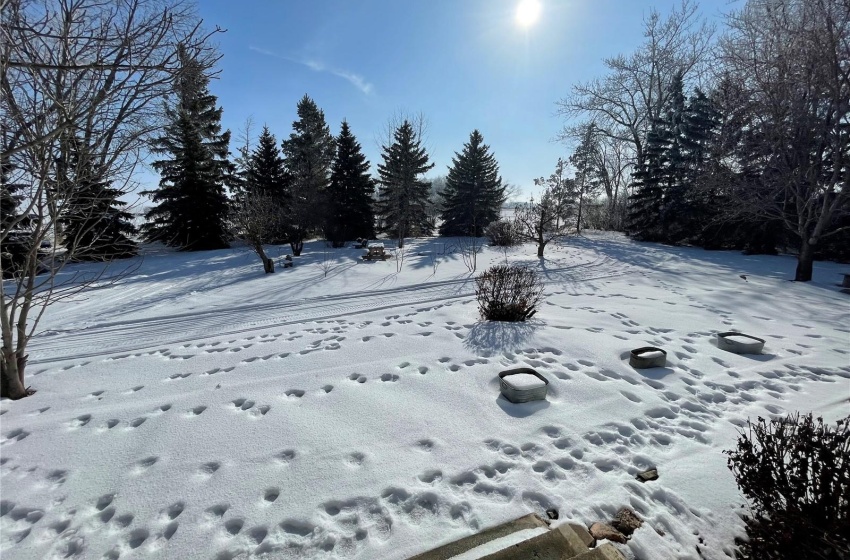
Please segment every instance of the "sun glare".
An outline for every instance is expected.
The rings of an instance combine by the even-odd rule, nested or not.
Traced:
[[[516,19],[518,24],[523,27],[528,28],[538,20],[542,6],[538,0],[521,0],[517,7],[516,14]]]

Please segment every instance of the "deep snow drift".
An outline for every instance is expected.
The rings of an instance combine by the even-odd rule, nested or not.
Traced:
[[[244,250],[148,255],[132,275],[51,307],[30,350],[29,382],[39,393],[19,402],[3,401],[0,433],[2,558],[321,558],[400,559],[525,513],[556,507],[562,518],[585,523],[608,518],[621,506],[631,506],[647,521],[623,552],[643,559],[729,557],[742,526],[737,514],[743,502],[721,452],[734,446],[737,428],[751,417],[812,410],[832,421],[850,410],[850,300],[833,286],[844,266],[819,262],[813,284],[792,283],[793,259],[638,244],[616,235],[591,234],[548,249],[540,262],[530,245],[508,252],[507,259],[538,267],[546,283],[546,300],[533,320],[524,324],[489,324],[478,321],[471,277],[459,254],[446,254],[445,239],[413,241],[401,262],[361,262],[361,251],[309,245],[294,267],[265,277],[257,258]],[[498,397],[498,372],[513,367],[533,367],[550,381],[548,401],[514,405]],[[768,340],[762,356],[735,355],[716,348],[714,332],[737,330]],[[628,365],[629,350],[649,344],[668,352],[666,367],[637,371]],[[478,258],[478,271],[505,259],[501,251],[485,248]],[[661,479],[641,485],[633,475],[656,465]]]

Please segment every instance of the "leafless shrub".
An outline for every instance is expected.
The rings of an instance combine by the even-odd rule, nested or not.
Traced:
[[[268,243],[277,236],[282,226],[283,211],[276,199],[264,195],[251,194],[243,198],[234,216],[234,224],[237,229],[234,233],[244,238],[261,259],[265,273],[274,273],[274,260],[266,255],[264,248],[264,244]]]
[[[801,416],[797,414],[767,422],[760,417],[757,422],[749,422],[748,430],[741,433],[735,450],[727,451],[729,467],[735,475],[738,486],[751,503],[753,516],[747,520],[748,541],[743,547],[747,558],[760,559],[798,558],[843,559],[850,553],[850,447],[850,417],[839,420],[834,428],[824,424],[822,418],[813,419],[812,414]]]
[[[543,296],[543,285],[536,271],[524,266],[495,265],[476,278],[476,295],[481,316],[486,320],[515,322],[528,320],[535,314]]]

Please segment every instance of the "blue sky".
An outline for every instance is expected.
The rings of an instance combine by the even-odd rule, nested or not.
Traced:
[[[219,25],[228,31],[217,38],[223,55],[220,76],[210,87],[224,109],[223,123],[235,136],[247,117],[252,116],[258,129],[266,123],[279,140],[289,135],[298,99],[308,93],[323,110],[334,135],[345,117],[370,160],[374,172],[380,157],[379,138],[391,116],[400,111],[424,114],[428,122],[427,145],[436,166],[430,175],[445,174],[454,152],[459,151],[473,129],[478,128],[495,153],[504,179],[531,192],[534,177],[550,174],[558,157],[569,154],[565,146],[552,141],[564,123],[556,115],[556,101],[568,94],[571,84],[603,74],[602,58],[632,51],[642,40],[641,20],[653,6],[665,14],[678,0],[542,0],[541,18],[526,30],[515,21],[516,0],[201,0],[199,10],[207,26]],[[702,1],[702,12],[714,19],[729,8],[728,0]]]

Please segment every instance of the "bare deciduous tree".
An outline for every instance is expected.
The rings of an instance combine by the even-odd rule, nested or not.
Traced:
[[[537,257],[543,258],[545,248],[552,240],[565,236],[570,229],[570,221],[574,200],[574,191],[571,179],[565,177],[565,162],[559,158],[555,172],[548,179],[540,178],[535,180],[536,185],[546,187],[536,202],[533,197],[529,202],[516,206],[514,221],[514,231],[520,239],[537,243]]]
[[[100,170],[98,179],[128,185],[151,133],[160,125],[164,98],[178,70],[177,45],[210,64],[218,58],[215,50],[209,46],[210,33],[204,33],[191,5],[177,0],[129,0],[105,3],[99,0],[8,0],[0,2],[0,104],[4,108],[0,117],[0,158],[19,173],[18,183],[26,185],[16,218],[4,221],[0,237],[0,247],[16,237],[24,240],[25,253],[11,280],[0,285],[0,331],[3,340],[0,361],[0,395],[16,399],[28,395],[25,383],[26,349],[47,306],[82,289],[101,277],[116,278],[111,272],[59,274],[65,264],[74,260],[75,240],[63,240],[59,221],[73,185],[65,183],[62,165],[68,165],[68,138],[85,146],[89,165]]]
[[[275,199],[269,196],[257,194],[248,194],[242,198],[233,217],[235,229],[234,234],[243,238],[260,258],[266,274],[274,272],[274,260],[265,253],[264,245],[272,241],[281,229],[283,210]]]
[[[625,142],[629,145],[635,162],[642,161],[646,134],[653,120],[659,117],[664,106],[673,75],[678,71],[687,78],[699,79],[708,54],[714,29],[710,24],[700,20],[696,1],[683,0],[679,8],[674,9],[665,19],[653,8],[643,22],[645,41],[633,54],[616,56],[603,60],[609,72],[603,77],[573,86],[571,95],[558,102],[559,114],[565,118],[589,117],[603,135]],[[563,139],[577,135],[567,126],[562,134]]]
[[[837,218],[850,213],[850,122],[850,4],[845,0],[749,0],[746,7],[728,16],[729,32],[722,43],[725,68],[742,87],[751,121],[744,129],[747,156],[758,173],[742,197],[733,200],[738,212],[781,221],[800,241],[795,281],[812,280],[814,252],[821,240],[844,229],[833,226]]]

